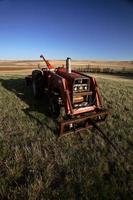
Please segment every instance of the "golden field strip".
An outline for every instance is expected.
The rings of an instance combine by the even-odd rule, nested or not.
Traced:
[[[1,74],[6,73],[13,74],[11,73],[20,74],[26,74],[30,73],[32,69],[35,69],[39,67],[45,67],[45,65],[44,61],[38,60],[33,61],[33,60],[18,61],[14,60],[10,61],[0,60],[0,72]],[[108,68],[117,70],[121,70],[126,69],[126,71],[130,71],[133,70],[133,61],[99,61],[81,60],[72,60],[72,66],[73,68],[84,67],[88,67],[88,66],[92,68]],[[52,65],[56,67],[60,66],[65,65],[65,60],[49,60],[49,61]]]

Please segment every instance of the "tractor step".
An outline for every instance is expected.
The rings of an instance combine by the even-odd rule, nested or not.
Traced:
[[[107,110],[97,110],[99,111],[91,112],[90,114],[90,111],[87,115],[83,116],[78,116],[74,118],[69,119],[61,121],[59,125],[60,127],[59,133],[59,137],[63,135],[72,133],[74,133],[72,132],[77,133],[81,131],[86,130],[86,129],[94,127],[93,124],[93,123],[98,124],[100,124],[104,122],[109,113],[109,111]]]

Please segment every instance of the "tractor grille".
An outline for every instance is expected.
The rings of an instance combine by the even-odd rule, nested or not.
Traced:
[[[73,91],[74,93],[81,92],[85,92],[90,90],[90,80],[87,78],[77,78],[79,79],[75,79],[73,86]]]

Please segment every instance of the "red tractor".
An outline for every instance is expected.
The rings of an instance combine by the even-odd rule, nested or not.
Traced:
[[[39,69],[32,71],[32,75],[27,76],[26,79],[27,85],[32,85],[33,94],[35,98],[41,98],[46,92],[49,100],[49,108],[53,118],[58,118],[61,112],[61,108],[64,108],[65,112],[64,116],[62,118],[59,122],[60,132],[59,130],[59,135],[65,134],[69,132],[78,132],[98,124],[99,123],[104,122],[108,114],[108,111],[102,108],[102,104],[97,83],[95,78],[78,72],[71,69],[71,59],[69,58],[66,59],[66,67],[61,67],[55,68],[50,64],[48,60],[45,59],[43,55],[39,56],[45,61],[47,67]]]

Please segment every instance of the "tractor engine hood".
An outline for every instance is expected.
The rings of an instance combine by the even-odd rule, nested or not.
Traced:
[[[57,74],[64,78],[70,83],[75,83],[73,82],[77,79],[89,79],[87,77],[79,74],[73,71],[71,73],[67,73],[67,70],[65,69],[60,71],[59,69],[56,73],[57,73]]]

